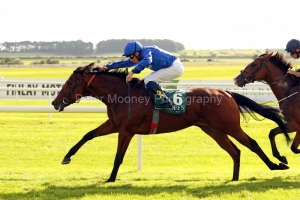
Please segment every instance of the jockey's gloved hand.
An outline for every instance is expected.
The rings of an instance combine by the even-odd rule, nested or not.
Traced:
[[[109,69],[104,65],[102,66],[98,66],[96,67],[100,70],[98,71],[107,71]]]

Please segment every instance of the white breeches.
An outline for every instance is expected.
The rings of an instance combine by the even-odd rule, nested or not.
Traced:
[[[157,71],[155,71],[147,75],[142,79],[144,79],[144,83],[146,84],[150,81],[154,81],[154,82],[158,83],[166,81],[169,81],[179,77],[183,74],[184,70],[183,64],[182,63],[178,57],[172,64],[171,66],[167,68],[163,68]]]

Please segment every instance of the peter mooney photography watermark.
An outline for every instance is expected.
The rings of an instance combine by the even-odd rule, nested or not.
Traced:
[[[104,96],[88,97],[84,97],[80,94],[76,94],[76,99],[77,101],[84,98],[87,99],[91,100],[95,100],[95,99],[109,103],[109,104],[114,103],[137,103],[147,105],[151,102],[151,100],[149,96],[118,96],[115,94],[113,95],[109,94]],[[220,105],[220,104],[222,100],[222,96],[215,96],[209,95],[207,96],[188,96],[184,99],[186,99],[186,105],[190,105],[194,103],[206,105],[207,104],[213,104]],[[175,104],[180,106],[182,101],[183,103],[182,97],[175,94],[173,98],[169,99]]]

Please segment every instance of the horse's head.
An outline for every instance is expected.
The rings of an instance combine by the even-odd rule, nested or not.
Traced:
[[[56,110],[61,111],[63,111],[65,107],[69,106],[69,105],[79,101],[81,97],[91,95],[87,92],[87,88],[91,82],[95,75],[88,73],[94,70],[93,65],[94,67],[94,63],[92,63],[84,67],[80,67],[76,69],[65,83],[57,96],[53,101],[52,104]]]
[[[243,71],[242,69],[239,75],[238,75],[233,79],[235,84],[240,87],[242,87],[249,83],[253,83],[255,81],[261,81],[266,79],[268,73],[267,64],[268,59],[272,56],[272,52],[270,53],[266,52],[268,53],[263,54],[256,58],[249,64],[248,64]]]

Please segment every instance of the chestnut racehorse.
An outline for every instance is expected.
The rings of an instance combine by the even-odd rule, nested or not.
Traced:
[[[265,53],[254,59],[254,61],[247,65],[241,72],[238,76],[234,78],[235,85],[242,87],[249,83],[253,83],[254,81],[263,82],[269,85],[271,89],[278,101],[279,107],[283,114],[286,121],[287,121],[286,125],[288,132],[296,132],[295,137],[291,146],[291,150],[295,153],[300,153],[300,149],[298,147],[300,143],[300,82],[299,78],[293,75],[287,74],[287,70],[292,67],[291,63],[285,60],[282,54],[277,52],[274,56],[273,53]],[[282,162],[288,164],[287,160],[285,156],[281,156],[277,148],[275,140],[275,135],[282,133],[281,128],[275,128],[270,131],[269,137],[271,145],[273,155]]]
[[[145,90],[143,81],[135,77],[128,86],[125,81],[126,73],[120,69],[116,71],[100,72],[98,68],[94,68],[92,63],[84,67],[77,68],[70,76],[55,99],[52,103],[55,109],[62,112],[66,106],[78,101],[81,96],[92,96],[97,98],[103,102],[107,107],[108,120],[93,130],[85,134],[81,140],[71,148],[64,158],[61,164],[67,164],[71,161],[71,157],[88,141],[96,137],[107,135],[113,133],[118,133],[118,145],[112,171],[110,176],[107,182],[115,182],[119,168],[123,161],[127,149],[131,140],[135,134],[147,135],[150,134],[153,111],[153,105],[144,100],[149,99],[148,93]],[[268,106],[261,105],[242,95],[221,90],[204,88],[186,89],[186,99],[191,99],[187,104],[185,113],[176,115],[160,112],[158,127],[156,134],[171,132],[177,131],[192,126],[197,126],[214,139],[233,159],[233,176],[232,180],[236,181],[239,177],[240,161],[240,151],[233,142],[229,139],[228,135],[232,137],[258,155],[270,170],[284,170],[289,167],[282,163],[276,164],[270,161],[254,139],[248,136],[242,129],[240,125],[240,113],[248,111],[252,117],[257,117],[251,112],[255,112],[266,118],[270,119],[278,124],[285,133],[285,128],[284,123],[281,119],[278,110]],[[130,101],[120,101],[112,101],[112,97],[118,97],[114,99],[122,99],[127,97]],[[130,99],[139,99],[139,101],[132,101]],[[128,117],[128,112],[130,112],[130,120]],[[287,140],[289,140],[288,134],[286,134]]]

